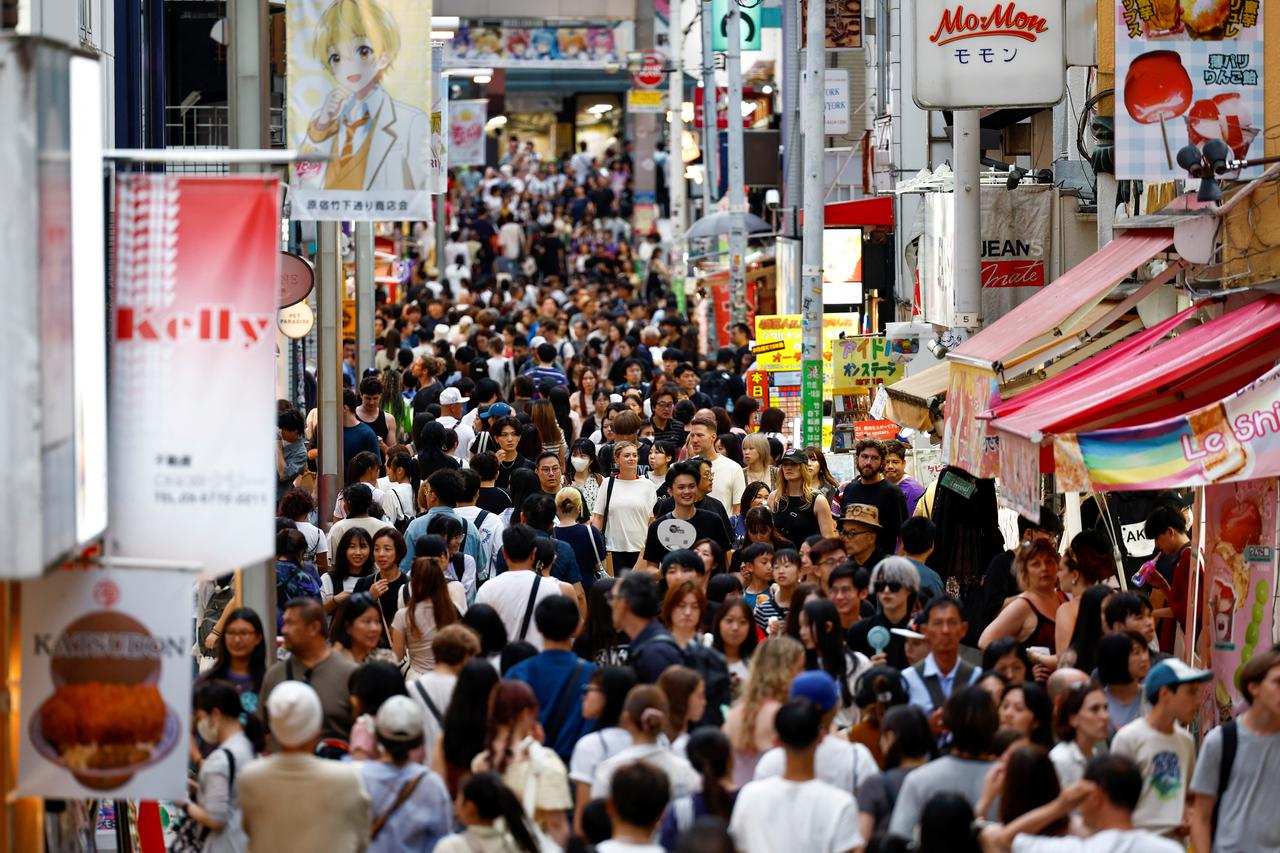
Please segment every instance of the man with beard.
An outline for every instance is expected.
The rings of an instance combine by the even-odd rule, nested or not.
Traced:
[[[883,477],[884,453],[880,442],[869,438],[856,443],[857,465],[859,476],[844,486],[841,497],[841,507],[847,507],[854,504],[864,504],[874,506],[878,509],[878,519],[881,526],[877,536],[877,548],[887,554],[896,553],[899,530],[904,520],[908,517],[906,501],[902,491]]]

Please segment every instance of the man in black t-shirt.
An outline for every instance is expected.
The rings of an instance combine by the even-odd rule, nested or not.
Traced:
[[[694,457],[685,460],[685,464],[696,465],[700,476],[697,491],[697,498],[694,504],[695,508],[712,513],[718,517],[724,526],[725,536],[732,543],[732,526],[726,509],[720,501],[710,495],[714,475],[710,461],[702,457]],[[676,505],[673,497],[668,493],[656,502],[654,508],[655,517],[663,516],[673,511]],[[669,472],[667,487],[669,492],[671,478],[674,466]]]
[[[672,467],[670,483],[675,505],[672,511],[657,518],[650,524],[643,553],[649,571],[656,575],[660,570],[662,561],[671,550],[690,547],[699,539],[708,538],[727,551],[732,547],[723,524],[715,514],[696,507],[700,474],[696,465],[685,462]]]
[[[511,476],[514,471],[521,468],[535,470],[533,461],[519,455],[516,449],[519,443],[521,434],[521,423],[513,416],[498,418],[491,426],[491,431],[497,442],[499,449],[496,455],[498,462],[498,471],[495,483],[497,487],[509,490]]]
[[[899,529],[907,517],[907,507],[905,497],[900,489],[885,479],[882,473],[884,458],[882,447],[878,441],[867,439],[857,442],[855,448],[859,476],[844,486],[841,498],[841,507],[848,507],[854,504],[866,504],[877,508],[880,528],[877,534],[877,548],[889,555],[896,552]]]

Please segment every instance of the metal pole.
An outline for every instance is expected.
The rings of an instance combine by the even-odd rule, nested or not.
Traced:
[[[951,326],[967,339],[981,327],[980,240],[980,113],[974,110],[958,110],[953,113],[953,165],[955,180],[954,202],[955,206],[954,223],[955,242],[954,255],[954,294]]]
[[[269,133],[265,113],[268,102],[267,73],[268,54],[266,50],[267,4],[258,0],[229,0],[226,5],[226,31],[229,35],[228,56],[229,143],[231,148],[254,149],[270,149]],[[255,163],[232,168],[236,171],[260,172],[260,166]]]
[[[745,257],[747,249],[745,224],[746,202],[744,182],[743,123],[741,108],[743,89],[741,66],[741,13],[737,0],[729,0],[727,65],[728,77],[728,129],[728,186],[730,219],[729,228],[730,317],[732,324],[745,323],[747,315],[747,303]]]
[[[713,210],[717,194],[718,178],[718,164],[717,103],[714,73],[714,57],[712,47],[712,0],[702,0],[700,9],[701,23],[702,71],[703,89],[702,93],[703,113],[702,153],[704,170],[703,193],[703,216],[709,215]]]
[[[669,34],[669,47],[673,69],[668,76],[668,108],[671,116],[667,163],[670,225],[670,279],[678,313],[684,315],[686,308],[686,300],[684,280],[685,273],[686,187],[682,154],[683,125],[682,108],[684,88],[683,57],[683,24],[681,16],[681,1],[670,3],[668,24]]]
[[[800,105],[804,151],[803,170],[803,220],[801,309],[802,325],[802,404],[803,423],[802,440],[805,446],[821,446],[822,432],[823,367],[822,348],[822,236],[824,224],[824,132],[823,99],[815,95],[822,90],[825,46],[825,3],[811,2],[808,7],[807,33],[802,90],[815,96],[802,97]]]
[[[356,222],[354,235],[355,241],[355,289],[357,328],[357,377],[363,377],[366,370],[374,365],[374,334],[375,296],[373,261],[374,245],[373,222]]]
[[[317,286],[318,342],[317,381],[319,444],[317,498],[319,524],[327,529],[336,498],[343,481],[342,457],[344,413],[341,401],[342,373],[341,323],[342,319],[342,275],[337,221],[317,222]]]
[[[435,247],[437,281],[445,282],[445,270],[449,262],[445,255],[445,248],[447,240],[447,192],[436,193],[433,202],[434,220],[433,227]],[[435,96],[435,87],[439,87],[443,94],[441,122],[448,122],[447,96],[448,79],[443,75],[443,44],[435,41],[432,46],[432,72],[433,100]]]
[[[799,119],[801,62],[801,0],[784,0],[783,14],[782,105],[784,183],[780,242],[797,243],[800,237],[798,212],[803,202],[803,168],[801,124]],[[785,303],[779,306],[780,313],[800,314],[800,264],[791,263],[784,268],[789,280],[780,283],[779,291],[787,296]]]

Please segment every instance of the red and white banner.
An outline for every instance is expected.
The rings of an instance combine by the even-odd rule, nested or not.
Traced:
[[[219,574],[273,555],[276,311],[279,283],[279,185],[275,177],[182,177],[157,174],[129,174],[117,178],[115,275],[112,302],[110,405],[110,495],[113,514],[107,542],[112,556],[199,564],[206,574]]]

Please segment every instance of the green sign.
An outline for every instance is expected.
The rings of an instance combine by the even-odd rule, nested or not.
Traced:
[[[802,361],[801,409],[802,415],[802,446],[813,446],[822,447],[823,413],[823,361],[819,359]]]
[[[761,8],[747,8],[740,5],[740,46],[742,50],[761,50]],[[728,51],[729,3],[735,0],[712,0],[712,51]]]

